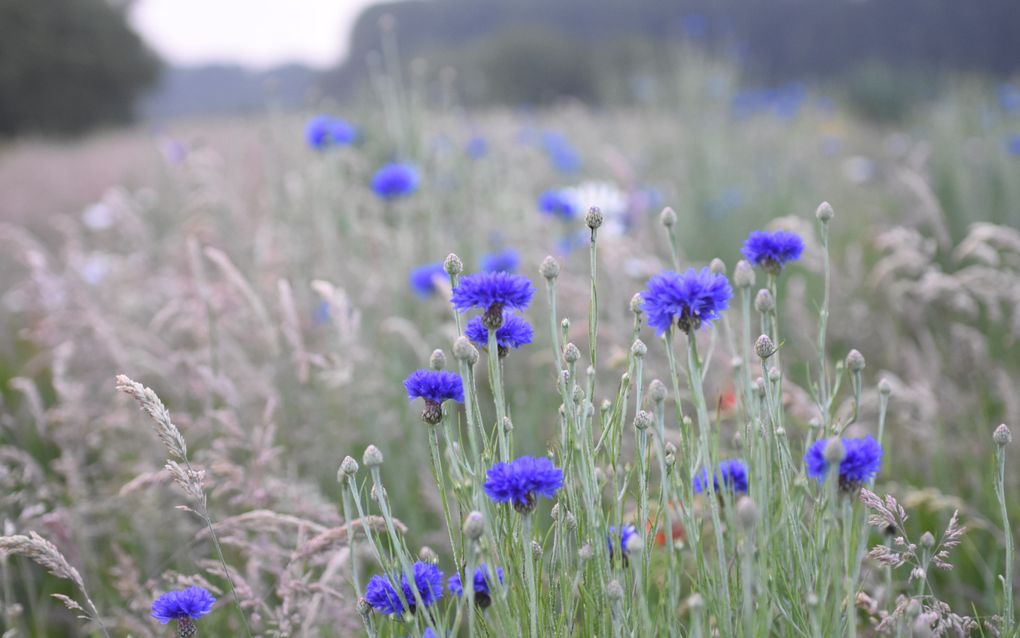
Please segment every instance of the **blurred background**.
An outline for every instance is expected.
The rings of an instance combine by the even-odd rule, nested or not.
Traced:
[[[952,572],[937,579],[937,590],[958,612],[987,617],[1000,609],[1003,537],[992,482],[993,428],[1002,421],[1020,429],[1020,5],[1016,0],[423,0],[387,3],[351,0],[0,0],[0,517],[6,533],[38,531],[54,541],[83,575],[117,635],[158,636],[147,611],[154,592],[219,576],[193,520],[170,508],[182,501],[161,470],[163,456],[142,415],[113,391],[113,374],[125,373],[159,392],[207,473],[211,506],[261,633],[291,636],[312,596],[291,560],[296,530],[338,525],[336,471],[339,460],[373,442],[385,452],[395,509],[416,544],[445,545],[419,419],[399,383],[456,335],[444,289],[427,273],[453,251],[474,271],[497,259],[542,284],[536,267],[548,253],[562,261],[560,313],[574,321],[569,338],[584,344],[589,279],[583,209],[598,204],[608,220],[600,234],[601,388],[615,385],[632,339],[628,300],[672,260],[658,216],[664,205],[676,209],[683,264],[701,265],[718,256],[732,270],[749,230],[786,228],[806,238],[805,258],[783,273],[785,400],[799,437],[811,427],[810,370],[799,362],[813,361],[822,260],[812,213],[823,199],[833,204],[830,362],[856,347],[868,358],[861,428],[875,429],[880,378],[893,384],[885,462],[876,491],[892,493],[911,511],[911,535],[942,530],[955,509],[969,528]],[[545,300],[535,300],[536,343],[510,358],[507,373],[519,452],[541,454],[557,426]],[[1,625],[27,635],[87,635],[79,622],[47,595],[73,591],[22,560],[0,569],[5,591]],[[393,160],[413,165],[421,181],[399,198],[372,187],[374,172]],[[343,636],[360,626],[350,600],[316,609]],[[710,402],[723,408],[730,355],[719,346],[709,380]],[[659,344],[646,328],[648,378],[666,374]],[[1011,450],[1006,493],[1013,513],[1020,504],[1020,473]],[[323,114],[345,134],[328,143],[308,125]],[[237,635],[227,613],[203,621],[208,635]],[[872,575],[867,585],[882,610],[894,607],[896,592],[882,591]],[[324,574],[317,558],[304,567]]]

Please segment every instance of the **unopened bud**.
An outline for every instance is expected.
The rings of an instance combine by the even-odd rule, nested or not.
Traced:
[[[350,456],[346,456],[342,461],[340,465],[340,473],[345,477],[355,476],[359,468],[357,461]]]
[[[713,258],[709,265],[710,272],[717,274],[721,274],[725,275],[727,271],[725,263],[721,259],[717,258]]]
[[[536,541],[532,541],[531,546],[534,558],[541,559],[543,555],[543,549],[541,545]]]
[[[639,315],[643,313],[643,299],[639,293],[635,293],[632,297],[629,303],[629,308],[631,313]]]
[[[363,455],[363,464],[367,467],[371,468],[381,466],[383,463],[383,455],[377,447],[373,445],[369,445],[366,449]]]
[[[446,360],[445,353],[440,349],[435,349],[431,355],[429,361],[429,365],[432,370],[442,370],[446,364]]]
[[[363,617],[367,617],[372,611],[372,607],[364,597],[362,597],[357,600],[356,607],[357,612]]]
[[[564,522],[568,530],[572,532],[576,530],[577,526],[577,518],[573,513],[568,511],[564,518]]]
[[[554,280],[560,273],[560,266],[557,260],[551,256],[547,256],[542,262],[539,269],[541,275],[548,280]]]
[[[879,392],[884,396],[889,396],[892,391],[892,386],[890,382],[886,379],[882,379],[878,386]]]
[[[920,542],[921,546],[930,549],[935,546],[935,536],[929,531],[927,531],[922,534],[920,538]]]
[[[614,602],[618,602],[622,600],[624,596],[623,586],[615,579],[609,582],[607,586],[607,594],[610,600]]]
[[[688,597],[687,601],[687,605],[689,609],[696,612],[700,612],[704,607],[704,600],[702,596],[697,593],[693,593]]]
[[[593,555],[593,550],[590,544],[586,543],[578,550],[578,557],[581,562],[585,562],[591,559]]]
[[[659,379],[653,379],[648,388],[648,396],[656,403],[662,403],[665,399],[667,395],[667,390],[664,384]]]
[[[737,512],[737,519],[739,523],[745,530],[749,530],[753,529],[758,519],[759,514],[758,509],[752,500],[746,496],[742,496],[738,501],[736,508]]]
[[[674,210],[669,207],[665,207],[660,214],[660,220],[663,225],[668,228],[672,228],[677,222],[677,216]]]
[[[775,347],[771,339],[768,335],[762,334],[757,339],[755,343],[755,351],[760,359],[765,360],[772,356],[775,352]]]
[[[637,412],[634,419],[634,427],[640,431],[645,431],[652,425],[653,419],[652,415],[646,411],[642,410]]]
[[[590,229],[594,230],[598,228],[602,225],[604,218],[602,212],[598,207],[593,206],[588,209],[585,219],[586,224]]]
[[[451,275],[457,275],[463,272],[463,262],[456,254],[450,253],[444,261],[443,266],[447,274]]]
[[[478,360],[479,354],[477,349],[466,336],[459,336],[455,341],[453,347],[453,354],[459,361],[463,361],[473,366]]]
[[[563,354],[564,358],[567,363],[576,363],[581,357],[580,351],[576,345],[572,343],[568,343],[564,348]]]
[[[423,562],[435,564],[439,563],[438,562],[439,558],[435,551],[431,548],[427,546],[423,546],[419,552],[419,559]]]
[[[755,283],[755,274],[754,269],[748,261],[744,260],[739,260],[736,265],[733,277],[734,284],[739,288],[751,288]]]
[[[766,314],[772,312],[775,307],[775,302],[771,293],[766,289],[760,289],[757,294],[755,300],[755,307],[758,312],[762,314]]]
[[[823,223],[828,223],[834,216],[834,211],[831,205],[827,201],[823,201],[816,209],[816,218]]]
[[[463,526],[463,530],[466,536],[472,540],[476,540],[480,539],[484,532],[484,519],[482,514],[477,511],[472,511],[467,516]]]
[[[676,446],[671,441],[667,441],[664,446],[664,452],[668,454],[675,454],[677,450]]]
[[[838,464],[842,462],[846,455],[846,451],[841,439],[837,437],[833,437],[829,439],[824,448],[823,455],[824,460],[829,464]]]
[[[781,377],[781,373],[777,367],[774,366],[768,369],[768,377],[770,382],[775,383],[779,381]]]
[[[504,417],[502,423],[504,432],[509,433],[513,431],[513,425],[511,419],[508,417]]]
[[[846,358],[846,364],[848,369],[852,372],[859,372],[863,370],[866,365],[865,359],[861,353],[856,349],[852,349],[848,354]]]
[[[636,339],[633,343],[631,348],[631,352],[635,357],[639,358],[643,358],[647,353],[647,346],[640,339]]]
[[[993,439],[997,446],[1004,447],[1012,442],[1012,435],[1009,427],[1005,424],[1001,424],[994,430]]]

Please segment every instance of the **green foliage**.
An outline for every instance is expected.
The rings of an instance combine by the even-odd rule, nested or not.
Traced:
[[[134,98],[155,79],[158,68],[157,61],[127,24],[124,11],[103,0],[0,0],[0,110],[0,135],[33,132],[76,133],[98,124],[121,122],[131,119]]]

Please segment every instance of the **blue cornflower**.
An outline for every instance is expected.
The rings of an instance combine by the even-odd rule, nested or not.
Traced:
[[[870,434],[862,438],[841,438],[845,455],[839,466],[839,487],[846,491],[854,491],[864,483],[873,479],[880,469],[883,452],[881,446]],[[825,448],[829,441],[822,439],[814,443],[808,450],[804,457],[808,475],[817,479],[820,484],[828,476],[829,464],[825,459]]]
[[[549,459],[544,457],[537,458],[528,456],[522,456],[509,463],[498,462],[487,471],[487,479],[483,487],[487,495],[496,503],[510,502],[519,513],[528,514],[533,511],[536,505],[536,494],[550,499],[563,484],[563,470],[555,467]]]
[[[786,231],[767,232],[763,231],[752,231],[743,245],[742,253],[750,262],[774,274],[778,274],[786,263],[800,258],[804,248],[804,243],[800,236],[794,233]]]
[[[538,197],[538,208],[541,213],[555,217],[559,217],[566,220],[571,220],[577,217],[578,211],[576,203],[561,190],[547,190]]]
[[[371,187],[378,197],[387,200],[409,195],[417,191],[420,181],[419,172],[413,165],[399,163],[392,163],[384,166],[377,171],[371,181]]]
[[[1011,155],[1016,157],[1020,157],[1020,134],[1013,134],[1007,138],[1006,145],[1007,152]]]
[[[449,371],[421,369],[412,373],[404,382],[404,386],[408,393],[409,399],[423,398],[426,404],[422,414],[423,421],[432,424],[439,423],[442,417],[441,405],[443,401],[452,400],[463,403],[464,399],[462,380],[458,374]]]
[[[437,291],[436,281],[447,279],[447,274],[441,261],[420,266],[411,271],[409,278],[409,283],[411,287],[418,296],[424,298],[429,296]]]
[[[481,270],[485,272],[500,272],[513,273],[517,270],[520,260],[520,255],[514,250],[509,248],[498,252],[488,254],[483,256],[481,262]]]
[[[161,624],[166,624],[172,620],[176,620],[183,626],[191,625],[193,621],[207,614],[212,608],[216,600],[207,590],[201,587],[190,587],[185,589],[165,593],[158,597],[152,604],[152,612],[151,616],[159,620]]]
[[[389,576],[374,575],[368,582],[365,593],[365,599],[373,609],[383,614],[401,616],[405,609],[404,605],[405,601],[411,614],[415,613],[417,602],[406,574],[402,574],[400,578],[403,601],[393,584],[393,579]],[[443,573],[434,564],[418,561],[413,566],[413,577],[424,606],[428,607],[436,603],[443,595]]]
[[[497,329],[501,326],[503,308],[524,310],[530,302],[535,290],[531,283],[526,277],[502,272],[482,272],[463,277],[456,288],[452,290],[451,303],[460,312],[464,312],[471,308],[479,308],[485,311],[483,321],[486,328]]]
[[[486,566],[483,562],[479,567],[474,570],[473,582],[474,594],[474,602],[481,608],[487,608],[491,602],[491,592],[489,582],[487,576],[487,570]],[[464,592],[462,580],[460,574],[455,574],[449,579],[448,586],[451,593],[458,597],[462,597]],[[503,572],[502,568],[497,567],[493,570],[501,584],[503,581]]]
[[[692,39],[702,39],[707,35],[708,29],[708,19],[704,14],[698,13],[689,13],[681,17],[681,26],[685,34]]]
[[[557,170],[563,173],[573,173],[581,167],[581,159],[578,153],[562,134],[550,131],[542,134],[541,144],[549,160]]]
[[[317,150],[321,150],[333,145],[341,146],[352,143],[356,137],[356,132],[353,126],[341,119],[327,116],[317,116],[308,122],[305,129],[306,140],[310,147]]]
[[[496,337],[499,357],[505,357],[511,348],[516,349],[523,345],[531,344],[533,336],[533,328],[528,322],[519,316],[508,311],[504,311],[502,317],[502,325],[496,330]],[[482,316],[477,316],[469,320],[465,328],[465,335],[472,341],[484,347],[488,345],[488,330],[484,325]]]
[[[734,493],[744,493],[748,492],[747,467],[745,463],[739,459],[723,460],[718,464],[718,470],[712,478],[713,488],[716,493],[720,492],[720,476],[723,486]],[[708,486],[708,477],[706,471],[703,467],[693,480],[693,492],[698,493],[704,492]]]
[[[468,141],[465,147],[465,151],[468,156],[473,159],[480,159],[488,154],[488,143],[483,137],[474,137]]]
[[[692,268],[681,274],[670,271],[665,271],[651,278],[647,285],[647,290],[642,293],[643,307],[648,317],[648,324],[656,329],[658,335],[662,335],[675,323],[685,332],[698,328],[702,322],[710,322],[718,317],[721,311],[725,310],[732,295],[732,290],[725,276],[711,272],[707,267],[697,271]]]
[[[626,564],[627,556],[627,545],[631,538],[637,535],[637,529],[632,525],[627,525],[622,527],[622,534],[619,535],[619,546],[623,560]],[[617,531],[615,526],[610,526],[607,536],[607,544],[609,553],[611,560],[615,555],[614,540],[617,536]]]

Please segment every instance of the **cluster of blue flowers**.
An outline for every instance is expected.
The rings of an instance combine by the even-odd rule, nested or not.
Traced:
[[[524,310],[530,302],[535,290],[532,284],[526,277],[503,272],[482,272],[463,277],[452,291],[451,302],[455,309],[462,313],[474,308],[483,309],[482,323],[488,329],[497,330],[502,325],[505,309]]]
[[[212,608],[216,600],[207,590],[201,587],[190,587],[185,589],[167,592],[158,597],[151,605],[151,616],[156,619],[162,624],[166,624],[173,620],[186,627],[191,626],[193,621],[198,619],[207,614]]]
[[[875,477],[880,469],[883,453],[881,446],[870,434],[862,438],[841,438],[844,454],[838,469],[839,487],[845,491],[855,491]],[[814,443],[807,451],[804,458],[808,475],[814,478],[820,483],[825,481],[829,471],[829,464],[825,458],[825,451],[828,441],[823,439]]]
[[[323,150],[333,146],[343,146],[351,144],[356,140],[357,134],[353,126],[343,119],[324,115],[320,115],[310,120],[307,124],[305,130],[306,141],[310,147],[316,150]]]
[[[563,470],[554,466],[548,458],[540,457],[522,456],[509,463],[498,462],[487,471],[487,479],[483,486],[484,490],[491,500],[497,503],[511,503],[516,510],[523,514],[530,514],[536,506],[536,495],[551,499],[563,484]]]
[[[649,280],[646,291],[642,293],[643,307],[648,317],[648,324],[657,330],[657,334],[662,335],[675,324],[684,332],[688,332],[714,320],[727,308],[732,290],[725,276],[704,268],[699,271],[692,268],[682,274],[667,271],[657,274]]]
[[[483,609],[487,608],[491,603],[491,597],[492,593],[488,575],[488,569],[485,563],[481,563],[479,567],[474,570],[472,584],[474,591],[474,601],[477,606]],[[448,587],[452,594],[458,597],[462,597],[464,592],[462,580],[460,574],[456,574],[449,579]],[[503,584],[503,569],[497,566],[493,571],[498,579],[499,583]]]
[[[368,582],[364,597],[366,602],[378,612],[388,615],[402,616],[405,610],[413,614],[417,611],[418,601],[413,592],[416,588],[424,607],[431,607],[443,597],[443,572],[436,566],[430,563],[419,561],[413,565],[414,590],[411,585],[406,574],[401,575],[399,581],[399,593],[393,579],[389,576],[374,575]]]
[[[713,492],[721,493],[720,482],[721,477],[723,487],[734,494],[747,493],[748,489],[747,466],[742,460],[736,459],[720,461],[717,471],[712,478]],[[693,492],[698,493],[704,492],[708,486],[708,477],[706,469],[702,468],[695,476],[693,482]]]

